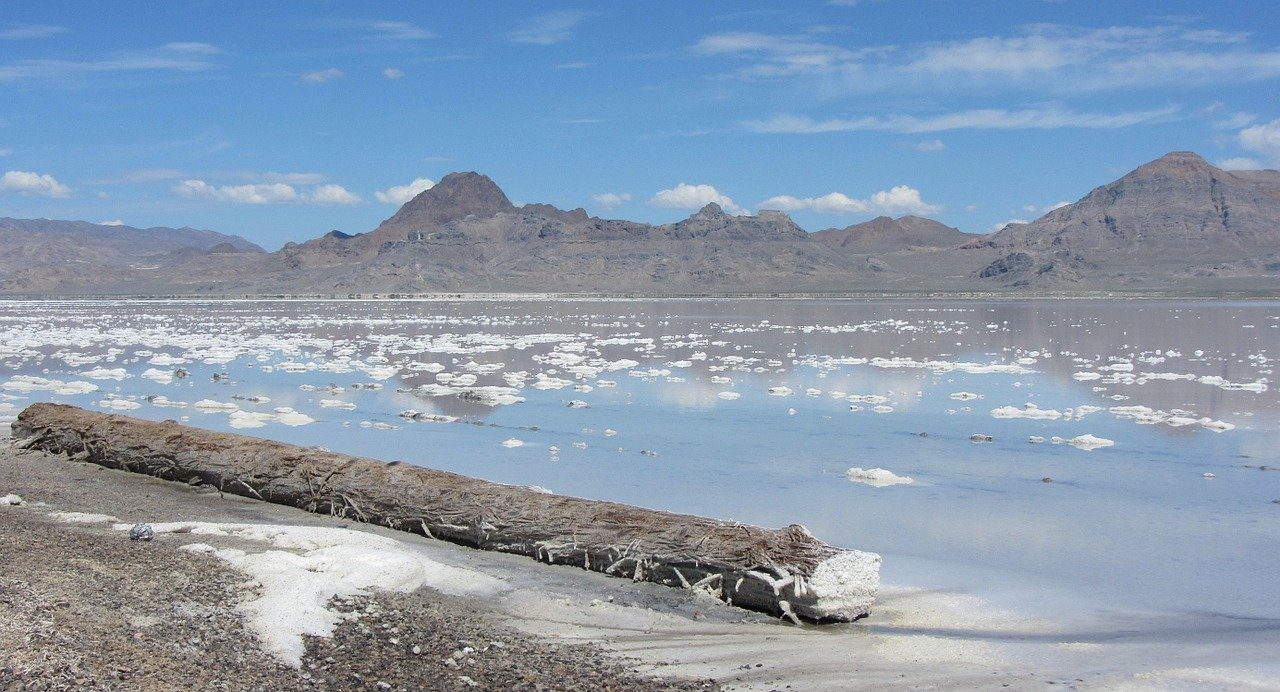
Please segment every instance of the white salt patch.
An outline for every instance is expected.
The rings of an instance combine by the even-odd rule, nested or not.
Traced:
[[[298,412],[288,407],[275,408],[276,415],[274,417],[276,421],[284,425],[294,427],[309,424],[315,421],[315,419],[306,414]]]
[[[523,446],[525,442],[516,438],[510,438],[501,443],[503,446],[509,448],[514,448]]]
[[[155,533],[184,533],[230,537],[269,544],[274,549],[255,552],[229,548],[217,549],[201,542],[182,547],[188,551],[213,555],[254,579],[260,588],[237,606],[268,652],[290,665],[299,666],[305,650],[303,635],[329,637],[345,616],[328,608],[331,599],[368,594],[373,589],[407,592],[426,586],[456,596],[490,596],[507,588],[505,582],[480,572],[437,562],[418,554],[396,539],[345,529],[318,527],[191,522],[152,524]],[[129,525],[116,525],[116,529],[127,529]]]
[[[98,523],[119,522],[118,518],[111,515],[91,513],[73,512],[50,512],[47,516],[59,521],[70,523],[77,523],[94,524]]]
[[[98,386],[89,382],[77,381],[67,382],[26,375],[17,375],[0,386],[7,390],[24,392],[47,391],[63,395],[73,395],[86,394],[98,390]]]
[[[587,402],[582,400],[571,400],[567,402],[567,407],[572,408],[579,409],[588,408],[589,406]]]
[[[963,401],[981,398],[981,395],[971,392],[964,391],[960,392],[957,392],[950,394],[950,399]]]
[[[120,381],[131,376],[122,368],[108,369],[99,367],[94,369],[83,372],[80,374],[91,379]]]
[[[874,553],[852,550],[840,553],[818,564],[806,585],[809,592],[814,598],[813,602],[797,608],[798,614],[812,618],[834,618],[851,619],[869,614],[880,586],[879,572],[882,561],[881,556]]]
[[[1011,406],[1007,406],[994,409],[990,412],[991,417],[1006,419],[1014,419],[1018,418],[1040,420],[1050,420],[1064,417],[1062,412],[1052,409],[1039,409],[1035,404],[1027,403],[1021,409]]]
[[[263,427],[275,417],[272,414],[266,413],[237,410],[230,413],[229,418],[229,423],[230,427],[240,429],[259,428]]]
[[[785,386],[768,387],[768,395],[783,397],[793,395],[793,390]]]
[[[142,377],[148,379],[152,380],[160,384],[168,384],[172,382],[173,376],[171,372],[161,370],[154,368],[150,368],[142,373]]]
[[[239,409],[238,405],[229,402],[225,403],[207,399],[203,399],[192,405],[197,409],[207,411],[234,411]]]
[[[0,498],[0,506],[21,506],[26,504],[24,499],[20,496],[16,494],[7,494]]]
[[[740,393],[731,391],[722,391],[717,394],[717,397],[724,400],[735,400],[740,398]]]
[[[1084,434],[1069,439],[1065,441],[1067,444],[1086,451],[1091,451],[1099,448],[1112,446],[1116,443],[1109,439],[1097,437],[1091,434]]]
[[[864,469],[857,467],[852,467],[845,472],[846,477],[851,481],[875,487],[884,487],[901,484],[910,484],[914,482],[912,478],[898,475],[888,470],[880,468]]]
[[[356,408],[356,404],[336,399],[323,399],[319,402],[322,408],[336,408],[352,410]]]
[[[104,399],[98,402],[98,406],[118,410],[131,410],[140,408],[141,404],[126,399],[116,398]]]

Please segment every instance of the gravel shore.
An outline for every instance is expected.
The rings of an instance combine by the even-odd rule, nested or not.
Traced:
[[[105,523],[76,523],[50,517],[55,511],[174,518],[174,512],[206,521],[337,524],[336,520],[166,482],[7,447],[0,450],[0,495],[20,495],[27,504],[0,508],[0,689],[67,690],[198,689],[251,690],[314,689],[368,689],[673,690],[718,689],[714,681],[655,677],[636,672],[633,663],[588,643],[564,644],[522,633],[502,623],[503,615],[474,600],[449,597],[425,588],[409,593],[382,592],[335,600],[331,607],[348,615],[330,638],[308,636],[300,669],[266,655],[234,606],[252,592],[244,577],[213,556],[178,549],[188,539],[167,534],[150,541],[134,541]]]

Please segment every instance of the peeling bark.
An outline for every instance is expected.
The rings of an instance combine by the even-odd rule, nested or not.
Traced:
[[[13,437],[28,448],[66,454],[79,460],[181,482],[201,481],[225,492],[403,530],[472,547],[523,555],[551,564],[571,565],[624,578],[704,591],[732,605],[798,620],[848,621],[867,616],[878,585],[879,555],[828,546],[798,524],[775,530],[612,503],[543,493],[398,462],[388,463],[250,437],[194,428],[171,421],[155,422],[41,402],[27,407],[12,425]]]

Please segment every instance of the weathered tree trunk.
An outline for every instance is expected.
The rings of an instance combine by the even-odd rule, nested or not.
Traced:
[[[573,565],[611,575],[677,587],[703,589],[730,604],[767,613],[816,621],[850,621],[868,615],[878,585],[879,555],[828,546],[797,524],[774,530],[599,501],[549,494],[396,462],[388,463],[239,435],[202,430],[171,421],[155,422],[44,403],[29,405],[11,426],[18,445],[183,483],[197,479],[226,492],[404,530],[469,546],[529,556],[547,563]]]

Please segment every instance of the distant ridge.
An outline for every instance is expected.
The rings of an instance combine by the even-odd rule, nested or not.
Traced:
[[[1013,224],[986,236],[974,236],[921,216],[880,217],[844,228],[807,233],[782,211],[736,216],[711,203],[678,222],[660,225],[593,217],[582,209],[562,210],[547,204],[514,205],[493,179],[475,172],[453,173],[409,201],[371,232],[354,234],[333,231],[269,254],[241,238],[187,229],[138,229],[71,222],[8,222],[1,291],[12,293],[382,294],[535,292],[704,294],[725,293],[915,292],[924,293],[1113,291],[1280,294],[1280,173],[1273,171],[1224,172],[1191,152],[1172,152],[1028,224]],[[39,223],[64,225],[41,230]]]
[[[825,244],[841,250],[857,253],[878,253],[893,252],[915,248],[946,248],[958,246],[975,237],[934,220],[908,214],[897,219],[883,216],[841,229],[828,229],[815,232],[814,237]]]

